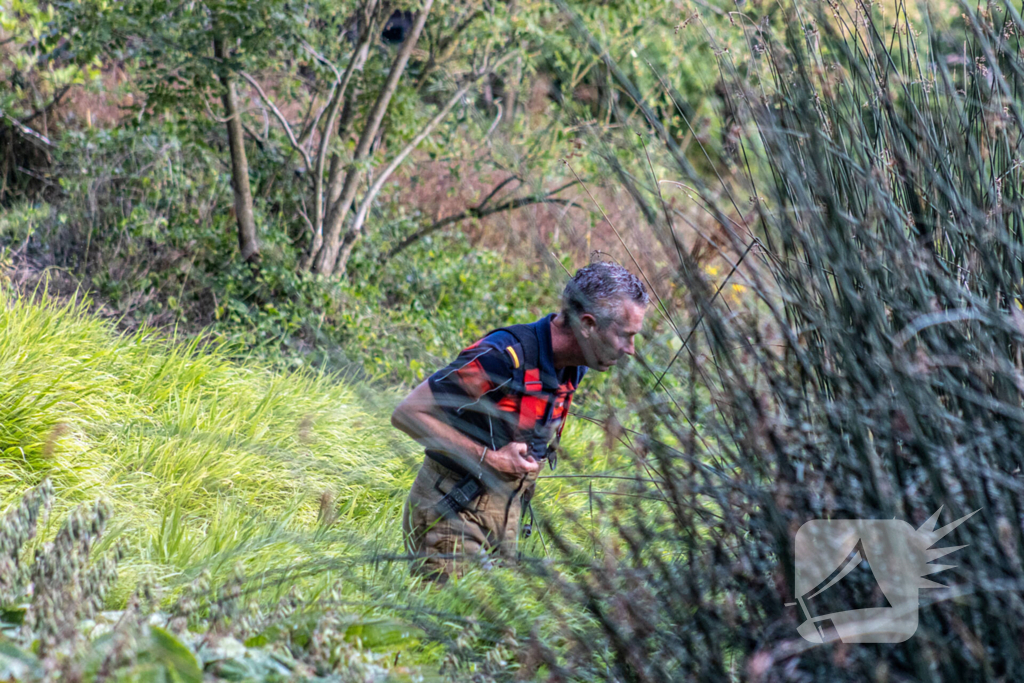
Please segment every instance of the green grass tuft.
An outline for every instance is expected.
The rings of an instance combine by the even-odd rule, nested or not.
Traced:
[[[114,506],[108,544],[124,537],[129,548],[121,569],[122,601],[142,574],[162,585],[174,585],[206,568],[225,577],[240,562],[249,576],[340,550],[322,535],[315,537],[322,498],[337,504],[337,523],[397,552],[401,546],[397,515],[418,460],[412,444],[393,431],[386,420],[394,395],[381,391],[360,393],[329,375],[311,373],[276,374],[255,361],[242,364],[228,360],[224,349],[169,343],[146,331],[119,336],[109,325],[88,316],[84,304],[37,305],[4,292],[0,311],[0,475],[4,507],[16,502],[25,491],[49,476],[56,490],[56,520],[72,505],[105,497]]]

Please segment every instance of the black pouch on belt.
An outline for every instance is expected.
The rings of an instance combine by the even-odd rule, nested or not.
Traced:
[[[444,467],[463,477],[435,506],[436,511],[446,518],[452,518],[468,507],[471,502],[485,491],[480,474],[474,474],[469,472],[456,461],[442,453],[435,451],[427,451],[426,455]]]
[[[467,508],[472,501],[484,492],[484,488],[480,481],[472,475],[467,475],[456,484],[435,506],[436,511],[446,518],[456,517],[458,513]]]

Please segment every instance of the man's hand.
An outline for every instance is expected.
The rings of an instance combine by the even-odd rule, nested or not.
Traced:
[[[412,437],[428,449],[436,449],[456,459],[468,470],[477,469],[483,445],[471,439],[449,425],[439,416],[440,412],[428,383],[424,381],[400,403],[392,416],[392,424]],[[490,479],[494,479],[493,473],[501,474],[503,479],[514,479],[539,471],[540,463],[529,455],[527,443],[511,442],[497,451],[488,449],[484,461],[490,470]],[[485,478],[485,485],[491,486],[492,482]]]
[[[485,459],[485,463],[498,472],[504,474],[517,477],[537,472],[540,468],[540,463],[531,456],[527,455],[528,447],[526,443],[512,441],[497,451],[488,450]]]

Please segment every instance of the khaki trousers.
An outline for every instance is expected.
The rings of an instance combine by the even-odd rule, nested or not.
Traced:
[[[505,481],[501,491],[488,490],[471,502],[469,507],[450,519],[439,514],[434,506],[463,478],[426,456],[403,508],[403,528],[406,551],[419,559],[414,561],[412,571],[443,582],[453,573],[461,576],[468,562],[480,561],[484,567],[489,567],[495,558],[507,562],[515,562],[518,548],[518,533],[524,491],[532,491],[537,477],[536,473]]]

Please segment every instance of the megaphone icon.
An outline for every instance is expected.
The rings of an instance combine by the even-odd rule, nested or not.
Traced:
[[[839,635],[830,615],[836,611],[835,606],[841,605],[847,607],[844,611],[877,608],[893,608],[880,587],[867,558],[862,539],[858,539],[857,543],[853,549],[834,571],[817,585],[802,595],[798,599],[806,617],[814,626],[824,643],[839,639]]]
[[[919,589],[943,586],[924,577],[952,567],[931,562],[965,546],[935,548],[934,544],[972,516],[974,511],[936,530],[939,509],[918,530],[902,520],[810,520],[797,531],[794,551],[796,563],[795,595],[806,619],[797,629],[803,638],[815,644],[837,640],[849,643],[899,643],[913,636],[918,626]]]

